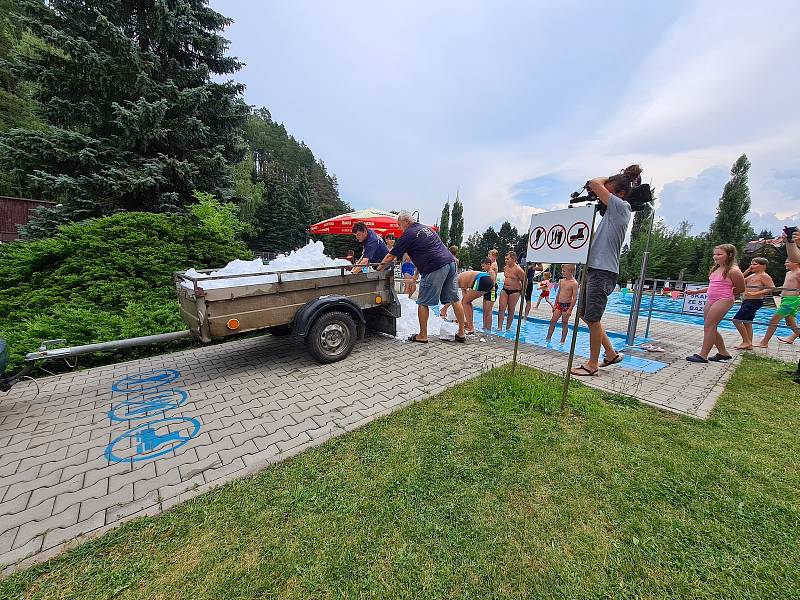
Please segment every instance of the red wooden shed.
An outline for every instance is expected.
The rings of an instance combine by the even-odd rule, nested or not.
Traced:
[[[18,227],[27,223],[31,215],[32,211],[39,207],[46,206],[55,206],[53,202],[20,198],[8,197],[0,196],[0,242],[9,242],[19,238]]]

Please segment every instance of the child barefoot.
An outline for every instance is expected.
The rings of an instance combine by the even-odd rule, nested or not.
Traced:
[[[540,296],[534,308],[538,308],[542,300],[543,300],[553,308],[553,304],[550,302],[549,297],[550,291],[552,287],[552,282],[550,281],[552,276],[550,272],[548,271],[543,273],[543,280],[539,283],[539,288],[541,292]]]
[[[753,333],[752,324],[758,310],[763,306],[764,298],[774,286],[773,280],[766,272],[768,260],[761,257],[752,258],[750,267],[745,272],[745,289],[741,306],[733,318],[733,322],[742,337],[742,341],[735,349],[748,350],[753,348]]]
[[[563,277],[560,282],[560,285],[552,315],[550,322],[546,342],[550,341],[555,329],[557,321],[561,318],[562,324],[561,344],[565,344],[568,331],[568,322],[572,311],[577,301],[578,291],[578,284],[574,277],[575,271],[575,264],[563,264],[562,269]]]
[[[800,250],[797,246],[799,232],[795,231],[791,239],[787,238],[786,243],[787,258],[785,262],[787,273],[784,280],[780,306],[773,317],[763,338],[756,347],[766,348],[780,321],[785,318],[787,325],[797,333],[798,329],[795,317],[800,307],[800,268]]]
[[[714,248],[713,259],[713,266],[709,275],[709,286],[704,289],[685,291],[688,296],[707,292],[707,299],[704,311],[704,333],[702,346],[699,352],[687,357],[686,361],[698,363],[706,363],[710,361],[720,361],[729,360],[733,357],[728,353],[722,337],[717,328],[720,322],[733,305],[736,293],[744,292],[745,286],[744,278],[736,263],[736,247],[730,244],[722,244]],[[709,357],[709,353],[715,345],[718,351],[714,356]]]

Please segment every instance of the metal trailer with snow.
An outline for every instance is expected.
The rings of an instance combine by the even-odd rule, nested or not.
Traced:
[[[219,276],[209,275],[211,270],[199,271],[202,277],[192,277],[182,273],[175,273],[175,282],[182,318],[189,330],[71,347],[62,339],[44,341],[38,351],[27,354],[25,366],[18,373],[3,376],[8,360],[6,343],[0,338],[0,391],[7,391],[16,383],[29,375],[41,361],[72,358],[80,355],[168,342],[192,336],[207,343],[213,339],[257,331],[262,331],[277,335],[293,335],[303,338],[308,351],[318,362],[329,363],[344,359],[349,355],[358,339],[363,339],[366,328],[396,336],[396,318],[400,316],[400,305],[394,289],[394,276],[391,269],[350,274],[353,265],[286,270],[278,272]],[[325,273],[322,277],[295,279],[315,271]],[[225,279],[237,279],[236,285],[224,287]],[[274,276],[275,282],[264,283],[265,276]],[[242,279],[251,279],[253,283],[240,284]],[[218,282],[215,286],[203,285],[208,282]]]

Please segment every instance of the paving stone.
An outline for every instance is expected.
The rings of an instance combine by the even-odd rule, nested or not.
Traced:
[[[61,512],[37,521],[30,521],[20,525],[19,529],[12,548],[18,548],[27,544],[33,539],[39,536],[45,535],[49,530],[59,528],[65,528],[78,523],[79,506],[76,504]]]
[[[105,511],[116,506],[123,506],[134,501],[133,492],[133,484],[129,483],[112,493],[99,497],[91,497],[81,502],[80,506],[79,521],[82,522],[91,518],[98,513],[103,513],[103,526],[105,523]]]

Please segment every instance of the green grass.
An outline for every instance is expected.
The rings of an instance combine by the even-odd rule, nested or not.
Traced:
[[[246,480],[240,480],[152,518],[135,521],[51,561],[0,581],[1,598],[435,598],[580,598],[585,597],[800,598],[800,393],[784,373],[788,365],[746,356],[708,423],[671,416],[576,385],[569,414],[558,414],[559,379],[524,368],[512,379],[506,370],[497,371],[380,420]]]

